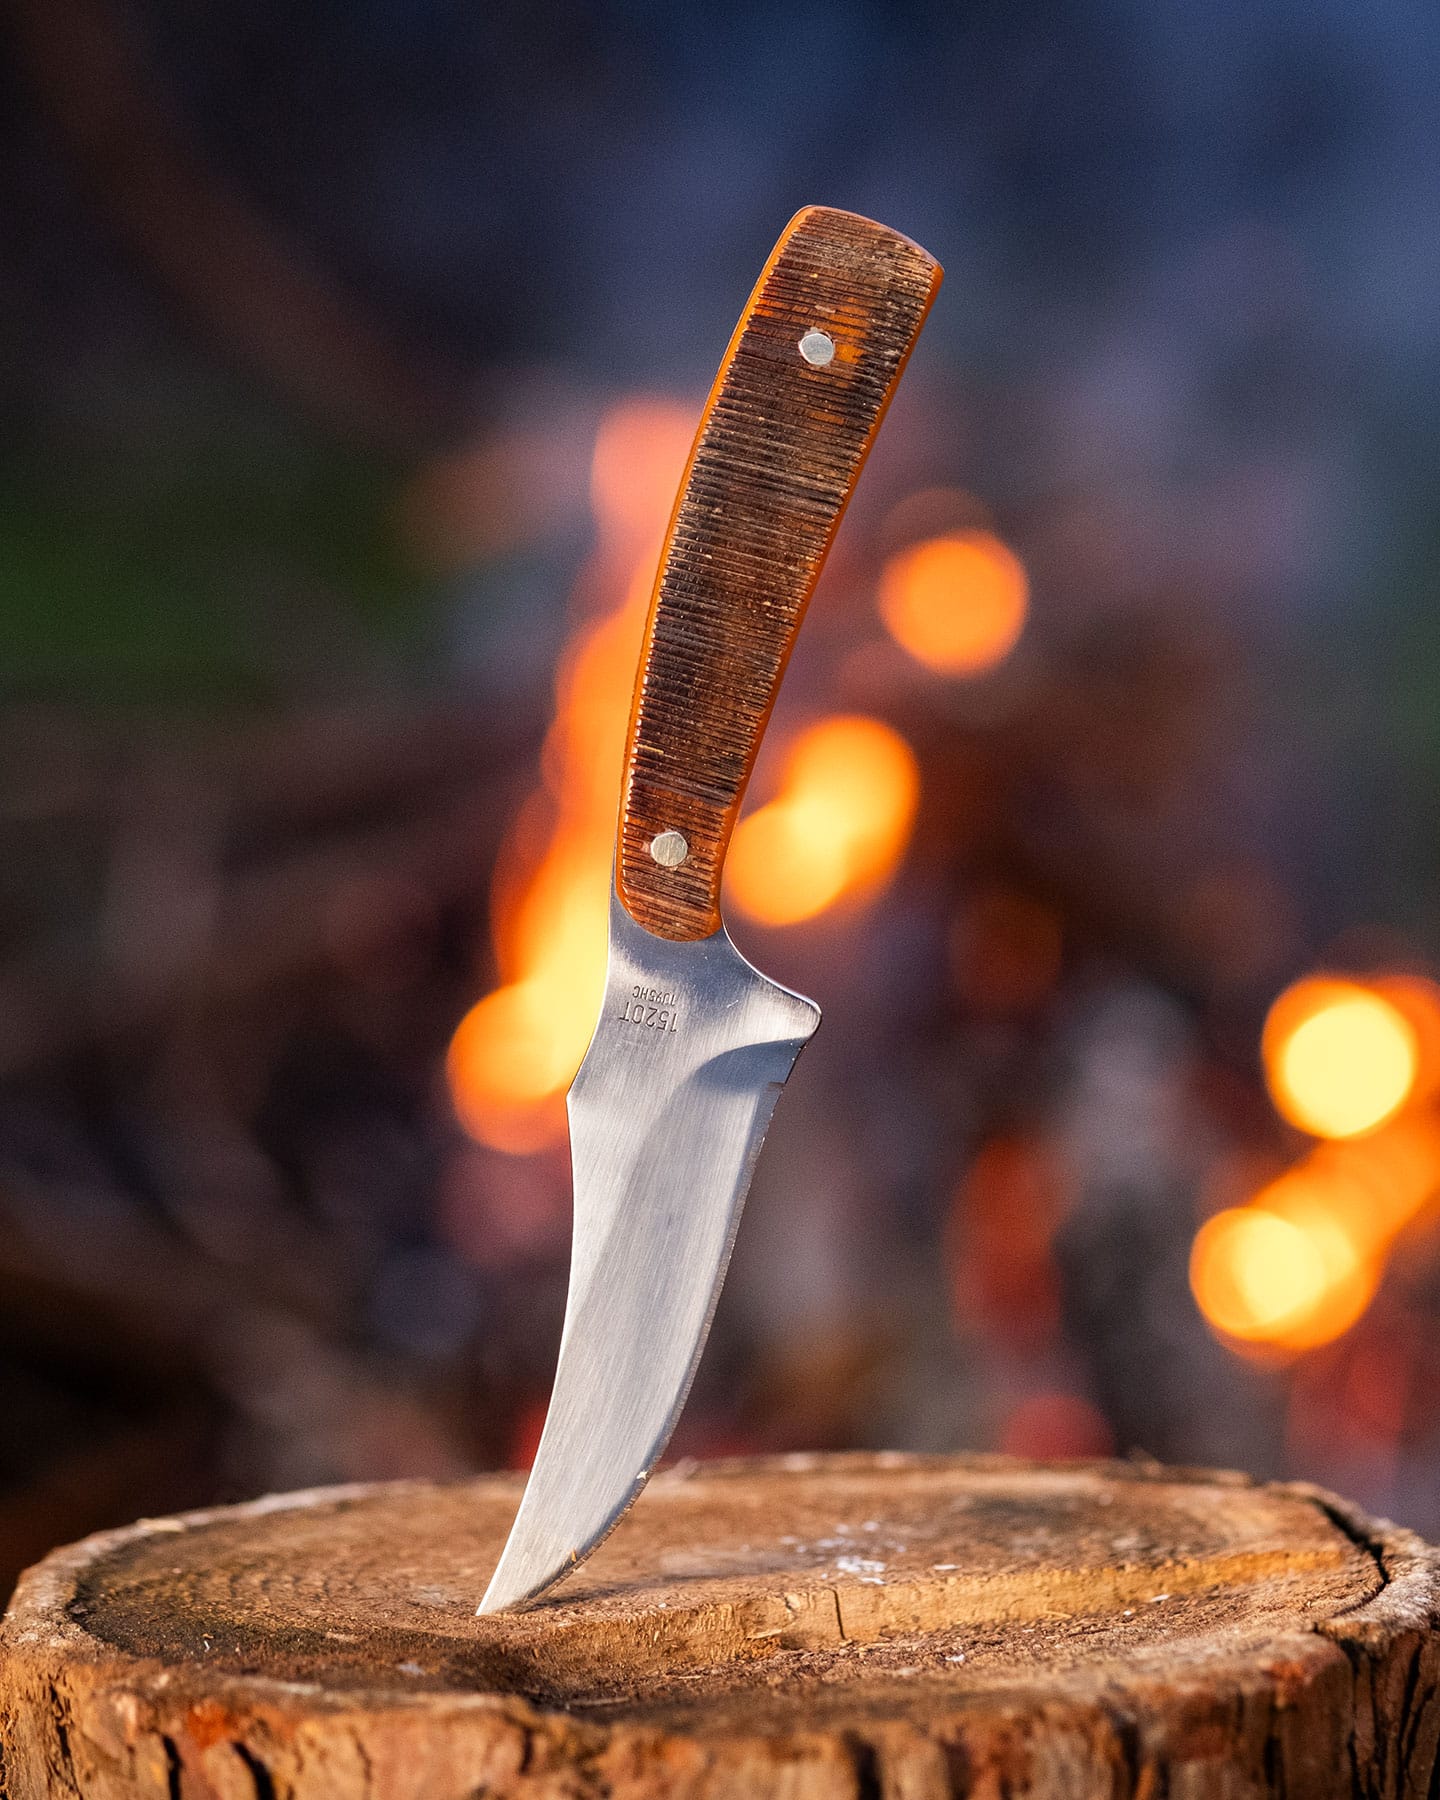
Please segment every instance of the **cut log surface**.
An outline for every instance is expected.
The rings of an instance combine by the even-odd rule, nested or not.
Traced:
[[[1372,1522],[1317,1490],[1140,1464],[1032,1465],[997,1458],[798,1457],[678,1467],[658,1476],[622,1526],[555,1596],[525,1614],[473,1615],[520,1496],[521,1478],[329,1489],[136,1525],[54,1553],[22,1579],[0,1640],[0,1741],[6,1797],[159,1795],[164,1800],[474,1800],[676,1796],[938,1800],[942,1796],[1432,1795],[1440,1714],[1436,1555],[1409,1533]]]

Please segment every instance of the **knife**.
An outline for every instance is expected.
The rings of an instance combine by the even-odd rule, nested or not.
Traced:
[[[817,1006],[762,976],[734,948],[719,913],[725,851],[794,640],[842,514],[942,277],[936,260],[899,233],[851,213],[813,206],[792,219],[763,270],[721,362],[680,484],[653,592],[630,717],[611,902],[606,990],[600,1018],[567,1100],[575,1197],[571,1274],[558,1366],[544,1429],[515,1522],[478,1612],[521,1606],[545,1594],[600,1543],[640,1493],[673,1431],[704,1346],[750,1179],[780,1091],[821,1018]]]

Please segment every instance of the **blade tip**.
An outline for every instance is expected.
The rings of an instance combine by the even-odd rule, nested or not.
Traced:
[[[498,1570],[486,1590],[476,1610],[476,1616],[488,1616],[515,1609],[528,1600],[535,1598],[542,1590],[511,1582],[502,1582]]]
[[[475,1610],[475,1616],[480,1617],[491,1616],[518,1609],[526,1596],[516,1593],[503,1593],[492,1596],[492,1592],[488,1590]]]
[[[540,1599],[577,1565],[579,1559],[573,1551],[558,1567],[550,1567],[539,1579],[529,1572],[507,1573],[506,1558],[502,1557],[476,1610],[476,1616],[486,1616],[519,1609]]]

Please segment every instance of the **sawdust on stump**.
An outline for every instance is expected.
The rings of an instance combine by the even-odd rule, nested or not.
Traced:
[[[519,1497],[520,1477],[323,1490],[133,1526],[54,1553],[23,1579],[0,1636],[0,1791],[10,1800],[59,1795],[205,1800],[477,1800],[671,1796],[939,1800],[939,1796],[1428,1795],[1440,1726],[1437,1557],[1418,1540],[1308,1488],[1256,1485],[1238,1476],[1117,1464],[1039,1466],[995,1458],[795,1457],[675,1468],[658,1476],[629,1518],[557,1595],[524,1615],[473,1616]]]

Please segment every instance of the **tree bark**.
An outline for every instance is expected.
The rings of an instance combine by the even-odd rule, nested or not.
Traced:
[[[0,1791],[9,1799],[152,1796],[167,1800],[588,1800],[596,1798],[939,1800],[943,1796],[1418,1796],[1432,1794],[1440,1723],[1437,1555],[1409,1533],[1371,1521],[1319,1490],[1145,1464],[1032,1465],[996,1458],[796,1457],[678,1467],[659,1475],[624,1524],[553,1598],[520,1615],[473,1616],[520,1493],[520,1477],[322,1490],[137,1525],[55,1552],[23,1578],[0,1635]]]

